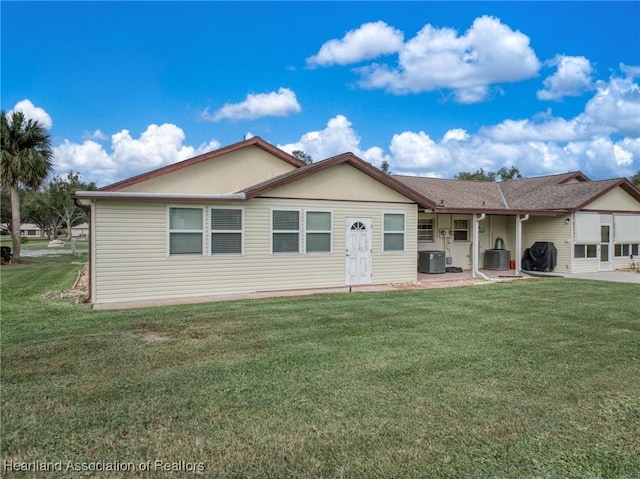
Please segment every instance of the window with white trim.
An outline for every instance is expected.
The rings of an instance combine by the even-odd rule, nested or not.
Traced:
[[[434,220],[431,218],[418,218],[418,241],[430,242],[434,242]]]
[[[272,210],[272,253],[300,253],[300,212],[297,210]]]
[[[639,244],[616,244],[614,247],[614,257],[628,257],[631,255],[638,256],[639,252]]]
[[[575,244],[574,247],[574,258],[578,259],[589,258],[597,258],[597,245],[593,244]]]
[[[242,254],[243,250],[243,221],[242,217],[243,209],[221,208],[211,208],[210,212],[211,226],[211,255],[236,254]]]
[[[332,223],[331,212],[323,211],[306,211],[306,253],[330,253],[332,249]]]
[[[185,207],[169,207],[169,255],[194,255],[203,253],[203,208]]]
[[[404,251],[405,247],[405,217],[404,213],[383,213],[383,252]]]
[[[455,219],[453,222],[453,238],[454,242],[469,242],[469,220],[465,219]]]

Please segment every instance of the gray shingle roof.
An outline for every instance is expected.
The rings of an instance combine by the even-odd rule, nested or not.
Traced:
[[[575,211],[617,186],[621,186],[640,201],[640,192],[625,179],[615,179],[591,181],[581,173],[567,173],[563,174],[498,182],[467,181],[433,178],[395,175],[395,178],[430,199],[442,209],[462,210],[478,212],[489,211],[524,211],[545,211],[552,212]]]

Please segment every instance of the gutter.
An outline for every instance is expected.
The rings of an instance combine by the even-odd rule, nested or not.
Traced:
[[[473,219],[472,260],[472,277],[475,278],[479,276],[488,282],[493,280],[483,273],[479,271],[478,263],[479,247],[479,222],[484,220],[486,216],[486,213],[481,213],[479,216],[474,214]]]
[[[74,196],[76,200],[91,200],[96,199],[119,200],[141,199],[163,201],[161,200],[182,201],[244,201],[246,197],[245,193],[215,194],[193,194],[171,193],[124,192],[96,191],[77,191]]]

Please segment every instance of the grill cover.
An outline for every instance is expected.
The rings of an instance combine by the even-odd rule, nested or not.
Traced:
[[[556,265],[557,257],[557,250],[552,242],[535,242],[531,247],[526,249],[522,258],[521,265],[521,269],[525,271],[545,271],[543,272],[553,271]]]

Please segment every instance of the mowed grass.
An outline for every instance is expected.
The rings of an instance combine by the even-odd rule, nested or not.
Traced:
[[[637,285],[557,279],[535,280],[448,289],[327,295],[103,312],[62,300],[45,299],[42,293],[69,288],[80,266],[76,257],[25,259],[22,265],[2,267],[2,423],[1,448],[3,461],[143,462],[149,460],[200,462],[205,466],[204,477],[495,478],[640,478],[640,289]],[[149,473],[102,473],[97,477],[193,477],[193,472]],[[50,477],[45,473],[10,473],[10,477]],[[78,477],[79,473],[63,471],[57,475]]]

